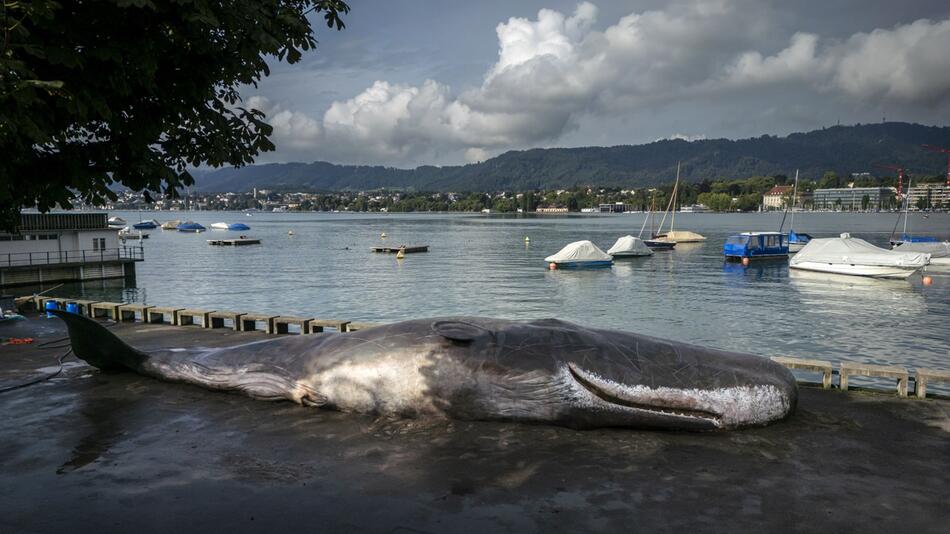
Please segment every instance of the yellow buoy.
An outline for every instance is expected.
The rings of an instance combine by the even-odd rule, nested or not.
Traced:
[[[524,241],[526,242],[530,242],[530,238],[527,236],[525,236]]]
[[[404,259],[405,255],[405,247],[401,247],[397,253],[396,258],[397,259]]]

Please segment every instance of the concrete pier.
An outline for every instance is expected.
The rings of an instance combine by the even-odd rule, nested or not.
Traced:
[[[904,400],[895,395],[802,388],[797,411],[789,419],[767,427],[720,433],[688,433],[613,429],[578,431],[553,426],[457,421],[387,420],[298,406],[288,402],[265,402],[127,373],[101,373],[70,357],[57,377],[0,395],[0,532],[354,532],[852,532],[944,533],[947,525],[947,474],[950,470],[950,400]],[[63,343],[38,346],[66,336],[61,320],[33,318],[5,326],[3,336],[35,338],[33,345],[0,345],[0,390],[55,370]],[[137,323],[113,324],[112,331],[142,350],[170,347],[225,346],[269,338],[265,333]]]

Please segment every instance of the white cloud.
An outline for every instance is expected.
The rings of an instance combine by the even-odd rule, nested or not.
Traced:
[[[947,102],[950,87],[950,20],[935,22],[927,20],[856,34],[841,40],[826,40],[812,33],[798,32],[789,37],[788,45],[773,53],[763,51],[774,38],[776,13],[752,0],[678,0],[661,9],[628,14],[602,30],[596,29],[597,7],[587,1],[578,5],[571,15],[543,8],[534,19],[513,17],[497,25],[498,59],[485,73],[481,85],[458,92],[432,79],[415,86],[378,81],[351,99],[335,101],[318,120],[263,101],[279,148],[321,159],[358,163],[411,164],[437,158],[478,162],[500,151],[552,142],[575,127],[581,118],[611,117],[649,111],[683,99],[713,99],[729,91],[767,91],[770,85],[796,84],[803,90],[832,93],[861,101],[895,100],[929,107]]]

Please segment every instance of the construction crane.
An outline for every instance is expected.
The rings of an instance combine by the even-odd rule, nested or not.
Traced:
[[[881,168],[898,171],[897,197],[901,199],[902,193],[902,184],[904,179],[905,173],[905,168],[902,166],[891,165],[877,164],[876,166]]]
[[[950,188],[950,149],[925,144],[921,146],[927,150],[935,152],[947,154],[947,166],[946,185]]]

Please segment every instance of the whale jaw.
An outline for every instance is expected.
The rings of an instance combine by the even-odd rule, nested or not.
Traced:
[[[794,407],[794,398],[782,392],[781,388],[769,383],[708,389],[679,388],[621,384],[585,370],[572,363],[567,363],[567,372],[572,380],[578,385],[585,402],[595,409],[605,409],[611,412],[620,412],[649,421],[648,426],[705,430],[729,429],[750,426],[762,425],[786,417]]]

